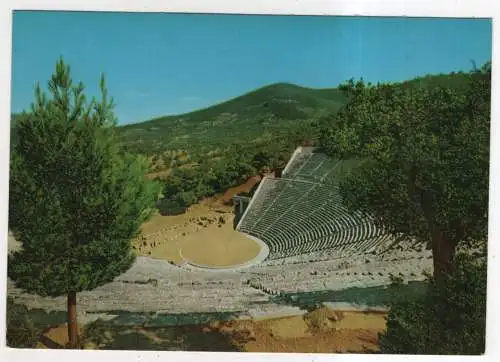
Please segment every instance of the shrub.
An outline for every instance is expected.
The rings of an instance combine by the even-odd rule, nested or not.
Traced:
[[[404,280],[403,279],[402,277],[391,274],[390,273],[389,279],[390,277],[391,285],[392,286],[396,287],[402,285]]]
[[[429,289],[425,296],[418,300],[402,300],[392,304],[387,320],[387,331],[379,335],[380,348],[383,353],[396,354],[456,354],[473,355],[485,353],[486,297],[486,262],[464,254],[459,254],[455,259],[450,273],[444,276],[443,280],[429,280]]]
[[[12,297],[7,297],[7,309],[6,332],[7,346],[14,348],[33,348],[37,341],[42,331],[39,327],[37,327],[29,316],[28,310],[24,305],[16,304]]]
[[[185,204],[179,201],[175,200],[165,199],[163,199],[158,202],[158,209],[161,215],[165,216],[166,215],[178,215],[183,213],[187,210]]]

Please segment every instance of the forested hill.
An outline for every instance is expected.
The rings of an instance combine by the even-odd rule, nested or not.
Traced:
[[[256,145],[265,144],[277,136],[286,136],[298,129],[310,128],[316,121],[335,113],[348,102],[342,91],[336,88],[320,89],[313,89],[286,83],[278,83],[266,86],[213,106],[185,114],[166,116],[139,123],[118,127],[118,131],[129,150],[151,156],[169,150],[185,150],[191,153],[193,148],[202,153],[221,148],[229,144],[239,143]],[[455,73],[423,76],[400,83],[402,87],[428,87],[439,86],[458,87],[467,86],[468,73]],[[15,133],[14,126],[17,115],[13,114],[11,120],[12,140],[15,144]]]
[[[123,139],[131,150],[151,155],[167,149],[178,149],[191,150],[193,146],[209,149],[221,147],[230,143],[267,141],[272,135],[289,133],[293,129],[301,126],[307,126],[324,116],[336,113],[347,101],[342,91],[336,88],[320,89],[307,88],[287,83],[279,83],[260,88],[243,95],[210,107],[185,114],[162,117],[140,123],[119,127]],[[459,87],[467,86],[468,73],[460,72],[456,73],[422,76],[400,83],[402,87],[432,87],[436,86]]]
[[[309,122],[328,114],[335,113],[344,105],[346,100],[342,92],[337,89],[312,89],[285,83],[280,83],[264,87],[222,103],[186,114],[162,117],[145,122],[119,127],[125,142],[134,150],[150,153],[163,148],[190,149],[194,143],[200,146],[207,145],[218,147],[231,143],[242,141],[246,143],[250,141],[258,141],[269,134],[286,130],[299,124],[303,121]]]
[[[260,88],[227,101],[199,110],[189,113],[181,115],[161,117],[141,124],[153,124],[155,125],[181,118],[187,122],[199,122],[210,120],[214,120],[225,114],[233,114],[242,117],[253,117],[274,116],[278,118],[289,119],[302,119],[308,117],[320,115],[326,112],[337,109],[344,104],[344,98],[342,93],[335,88],[329,89],[314,89],[302,87],[293,84],[285,83],[278,83]]]
[[[415,78],[401,83],[401,87],[408,87],[412,88],[419,87],[436,87],[440,86],[452,88],[465,88],[469,86],[470,74],[463,72],[453,72],[448,74],[428,75]]]

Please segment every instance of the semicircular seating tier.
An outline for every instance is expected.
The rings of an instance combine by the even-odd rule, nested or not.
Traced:
[[[280,178],[265,177],[260,184],[238,224],[236,229],[259,239],[268,244],[270,252],[267,259],[277,259],[329,249],[341,256],[374,252],[391,244],[394,239],[387,233],[376,226],[372,219],[361,214],[348,211],[343,205],[338,188],[339,177],[352,168],[357,161],[351,160],[337,160],[311,147],[300,147],[294,153],[283,172]]]

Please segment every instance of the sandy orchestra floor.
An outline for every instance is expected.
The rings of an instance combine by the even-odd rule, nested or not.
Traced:
[[[208,199],[190,208],[185,214],[172,216],[163,216],[156,214],[142,226],[142,233],[134,243],[137,254],[171,261],[177,264],[182,264],[185,259],[196,264],[214,267],[225,267],[242,264],[254,258],[259,254],[260,246],[254,241],[233,229],[233,221],[234,217],[232,207],[224,204],[221,199]]]

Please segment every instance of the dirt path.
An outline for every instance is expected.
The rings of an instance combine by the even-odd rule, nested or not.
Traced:
[[[260,176],[256,176],[249,178],[244,184],[228,189],[224,194],[218,201],[222,203],[223,204],[228,204],[231,200],[233,196],[241,192],[250,192],[251,189],[261,180]]]
[[[330,311],[326,313],[322,310],[318,310],[308,315],[256,320],[238,320],[227,322],[214,322],[204,326],[193,326],[158,328],[128,327],[114,327],[108,330],[104,329],[100,331],[101,336],[85,336],[100,339],[97,343],[87,343],[85,348],[92,349],[106,349],[111,347],[130,350],[137,349],[150,350],[154,349],[171,350],[178,348],[169,336],[176,335],[183,340],[191,340],[196,337],[196,346],[185,347],[191,350],[220,351],[225,350],[235,350],[233,346],[239,346],[239,350],[246,352],[331,353],[349,352],[354,353],[368,353],[378,351],[378,333],[385,330],[385,313],[348,312]],[[65,324],[47,331],[36,347],[41,348],[59,348],[67,342],[67,329]],[[311,325],[310,320],[311,314],[321,317],[318,325]],[[126,337],[134,333],[134,338]]]
[[[386,321],[384,313],[346,312],[335,312],[329,309],[328,313],[323,313],[328,308],[322,308],[304,316],[296,316],[255,321],[237,321],[225,329],[236,335],[245,335],[250,337],[243,344],[244,351],[251,352],[286,352],[311,353],[354,352],[360,353],[378,351],[378,333],[385,330]],[[317,317],[311,324],[311,315]]]

